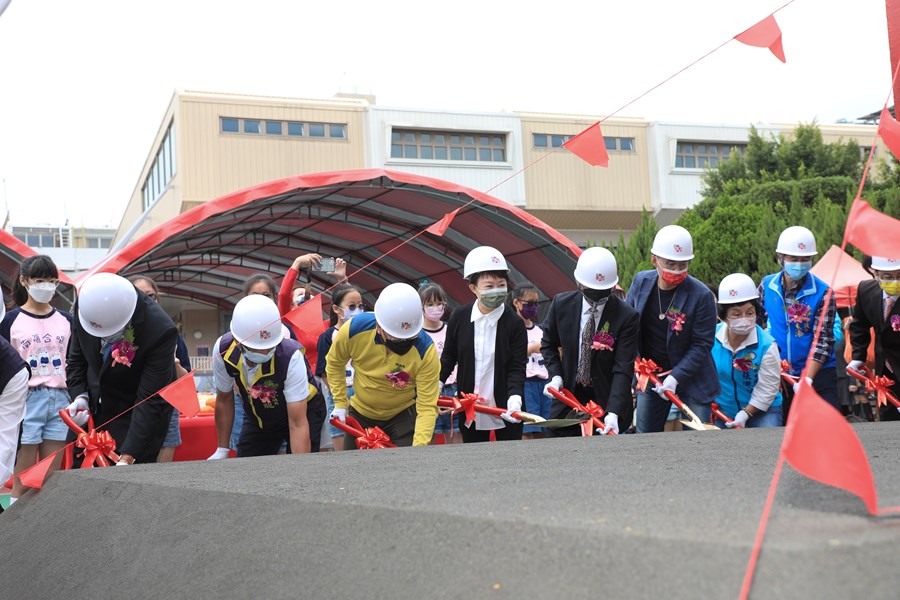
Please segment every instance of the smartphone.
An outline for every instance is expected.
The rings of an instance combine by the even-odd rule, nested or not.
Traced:
[[[326,273],[331,272],[335,270],[335,258],[331,257],[332,258],[322,258],[318,266],[312,268],[313,271],[322,272]]]

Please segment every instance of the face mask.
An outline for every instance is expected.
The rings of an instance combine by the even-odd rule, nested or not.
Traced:
[[[481,303],[490,310],[493,310],[501,306],[505,301],[507,297],[507,288],[503,287],[483,291],[479,290],[479,295]]]
[[[343,317],[345,321],[350,319],[355,316],[362,314],[364,312],[362,308],[356,308],[354,309],[344,309],[343,312],[344,317]]]
[[[536,318],[540,308],[536,305],[522,305],[521,310],[521,316],[525,319],[530,321]]]
[[[676,286],[682,283],[687,278],[687,269],[680,271],[678,271],[661,268],[660,276],[665,283],[672,286]]]
[[[301,293],[301,294],[297,296],[294,300],[294,306],[298,306],[302,304],[305,300],[305,294]]]
[[[891,296],[896,296],[900,295],[900,281],[880,281],[879,283],[880,287],[884,290],[884,292]]]
[[[274,348],[269,351],[265,353],[261,353],[247,350],[243,350],[242,354],[245,359],[254,363],[259,364],[267,363],[275,354],[275,350]]]
[[[747,317],[745,318],[733,318],[728,320],[728,328],[734,333],[738,335],[747,335],[755,328],[756,322],[755,318],[751,317]]]
[[[401,356],[406,354],[413,346],[417,338],[412,339],[404,340],[389,340],[385,339],[385,345],[390,351]]]
[[[599,290],[583,287],[582,286],[581,291],[586,300],[590,303],[595,304],[605,304],[609,297],[611,296],[613,289]]]
[[[432,306],[430,307],[425,307],[424,312],[427,319],[431,321],[440,321],[443,316],[444,310],[444,306]]]
[[[57,284],[46,282],[48,283],[36,283],[29,286],[27,290],[29,295],[35,302],[43,304],[49,302],[53,297],[57,288]]]
[[[811,268],[812,264],[812,261],[806,261],[802,262],[785,262],[783,268],[788,277],[795,281],[799,281],[805,277]]]

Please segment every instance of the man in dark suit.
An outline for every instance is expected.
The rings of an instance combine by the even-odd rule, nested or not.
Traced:
[[[72,336],[68,353],[67,386],[73,400],[68,409],[76,423],[85,424],[89,410],[97,426],[114,419],[103,428],[114,437],[121,458],[118,464],[130,464],[134,462],[155,462],[164,439],[173,407],[155,393],[176,380],[174,359],[177,336],[175,324],[158,304],[139,291],[126,279],[110,273],[99,273],[86,280],[76,301]],[[132,407],[132,411],[120,414]]]
[[[640,356],[652,360],[668,373],[659,386],[638,394],[636,409],[636,424],[638,433],[663,431],[671,405],[664,395],[665,390],[675,393],[705,422],[709,420],[711,403],[721,392],[711,351],[713,345],[717,318],[716,300],[711,291],[701,282],[686,273],[694,253],[691,234],[681,226],[671,225],[659,229],[651,249],[651,261],[655,269],[637,273],[632,283],[625,301],[641,315],[639,347]]]
[[[457,383],[459,393],[476,393],[489,405],[508,409],[501,419],[479,413],[470,427],[466,427],[464,414],[458,415],[460,432],[464,443],[488,441],[492,429],[497,441],[522,439],[523,427],[521,421],[511,416],[514,412],[527,409],[522,403],[527,357],[527,334],[524,323],[514,310],[506,308],[505,303],[508,298],[508,267],[502,254],[492,247],[482,246],[472,250],[465,259],[463,273],[469,283],[469,289],[477,299],[473,303],[457,307],[449,318],[444,348],[441,357],[441,382],[445,381],[458,364]]]
[[[900,291],[900,259],[891,259],[880,257],[872,257],[872,266],[876,279],[860,282],[850,325],[850,342],[852,346],[852,360],[848,365],[848,369],[860,370],[864,366],[871,339],[871,329],[875,332],[875,375],[886,376],[895,382],[891,389],[895,396],[900,396],[900,390],[896,384],[900,376],[900,309],[897,302]],[[880,414],[881,420],[900,420],[900,414],[892,404],[881,407]]]
[[[598,432],[606,434],[630,428],[633,414],[633,403],[631,390],[639,333],[639,314],[613,294],[618,280],[615,257],[605,248],[593,247],[584,251],[579,258],[574,273],[579,290],[561,293],[554,297],[542,327],[543,331],[541,350],[551,380],[545,387],[545,394],[549,395],[549,388],[566,387],[583,405],[592,399],[607,411],[604,428]],[[551,418],[563,418],[571,409],[554,397],[551,406]],[[551,436],[581,436],[581,428],[576,426],[549,430]]]

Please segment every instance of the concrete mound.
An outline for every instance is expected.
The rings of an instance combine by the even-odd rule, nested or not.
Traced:
[[[472,598],[737,598],[777,456],[783,429],[677,433],[397,449],[82,470],[55,474],[40,492],[29,494],[0,517],[0,558],[4,594],[25,598]],[[785,467],[751,595],[755,598],[838,598],[895,599],[900,597],[900,518],[870,518],[856,496],[812,482]],[[871,459],[882,506],[900,505],[900,426],[886,422],[855,427]]]

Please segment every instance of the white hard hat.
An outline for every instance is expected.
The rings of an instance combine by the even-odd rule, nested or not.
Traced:
[[[111,273],[98,273],[89,277],[82,285],[78,297],[78,317],[83,330],[96,337],[108,337],[121,331],[132,318],[137,303],[138,293],[133,284],[121,276]]]
[[[574,273],[574,277],[578,283],[588,288],[600,290],[604,290],[614,287],[618,281],[616,260],[612,253],[604,247],[592,247],[587,249],[579,256]]]
[[[666,259],[676,261],[686,261],[694,258],[692,236],[685,228],[675,225],[669,225],[660,229],[655,236],[651,252],[655,256]]]
[[[422,328],[424,320],[422,302],[418,293],[412,286],[404,283],[393,283],[384,288],[375,303],[374,310],[376,321],[381,328],[390,336],[401,339],[407,339],[416,337]]]
[[[792,226],[785,229],[779,237],[776,249],[776,253],[792,256],[814,256],[817,254],[815,237],[809,229],[801,226]]]
[[[741,273],[734,273],[727,276],[721,281],[718,291],[718,304],[737,304],[759,299],[759,294],[758,289],[753,281],[748,275]]]
[[[284,339],[284,330],[277,305],[270,299],[265,296],[257,294],[252,294],[241,299],[235,306],[232,317],[230,329],[235,340],[239,343],[255,350],[268,350],[278,345]]]
[[[880,271],[893,271],[900,270],[900,260],[873,256],[871,265],[872,269]]]
[[[468,278],[471,274],[490,271],[509,271],[505,258],[499,251],[492,247],[488,246],[480,246],[470,251],[466,257],[464,264],[464,277]]]

